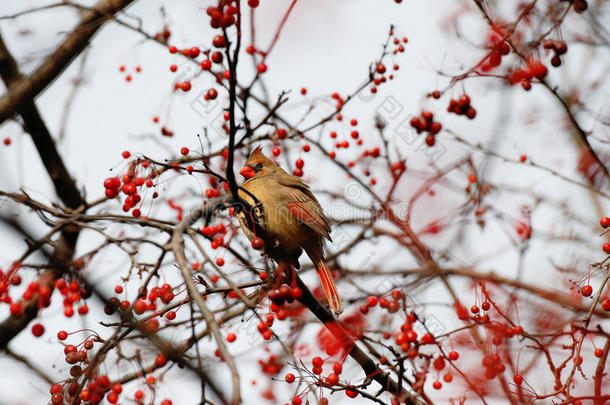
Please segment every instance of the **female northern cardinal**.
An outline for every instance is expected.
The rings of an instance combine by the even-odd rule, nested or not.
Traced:
[[[337,316],[344,310],[333,279],[325,263],[323,249],[323,238],[330,240],[330,227],[319,203],[306,184],[299,178],[288,173],[262,154],[261,147],[256,147],[240,172],[247,180],[240,186],[248,192],[239,189],[239,196],[252,205],[256,205],[253,195],[263,207],[262,225],[266,234],[266,239],[273,241],[264,247],[266,253],[277,262],[299,267],[298,259],[304,249],[314,264],[333,313]],[[251,242],[255,236],[251,229],[247,226],[246,213],[242,212],[239,217],[242,229]]]

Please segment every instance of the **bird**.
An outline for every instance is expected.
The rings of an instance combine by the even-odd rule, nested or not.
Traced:
[[[304,250],[316,268],[322,286],[333,314],[337,316],[343,312],[343,306],[333,278],[325,262],[324,249],[325,239],[332,242],[329,221],[309,187],[301,178],[288,173],[264,155],[259,145],[253,151],[239,172],[245,179],[237,194],[252,206],[262,208],[261,222],[265,235],[264,253],[280,264],[284,263],[299,268],[299,258]],[[243,211],[237,214],[243,231],[251,242],[257,237],[251,227],[247,217],[248,213]]]

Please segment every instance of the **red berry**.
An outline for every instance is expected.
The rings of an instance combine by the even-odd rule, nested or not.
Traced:
[[[207,91],[206,96],[207,98],[212,100],[215,99],[216,99],[218,94],[216,89],[212,88],[211,88]]]
[[[346,388],[345,393],[348,397],[352,398],[352,399],[357,397],[358,396],[358,392],[352,389],[347,389]]]
[[[188,56],[193,57],[191,58],[196,58],[200,53],[200,49],[197,47],[193,47],[188,50]]]
[[[288,383],[293,383],[295,380],[295,375],[291,373],[289,373],[285,375],[285,381]]]
[[[574,10],[578,13],[582,13],[587,10],[588,6],[588,4],[586,0],[575,0],[573,4]]]
[[[594,353],[595,357],[601,358],[603,355],[603,350],[600,348],[596,348],[598,349],[595,349]]]
[[[603,244],[602,248],[604,252],[610,254],[610,243],[607,243]]]
[[[232,332],[231,332],[227,334],[226,339],[229,342],[234,342],[236,339],[236,334]]]
[[[257,71],[260,75],[261,74],[267,71],[267,65],[264,63],[262,62],[257,65]]]
[[[210,59],[204,59],[201,63],[200,65],[202,69],[208,71],[211,69],[212,65],[212,63]]]
[[[330,373],[326,378],[326,383],[331,386],[337,384],[339,380],[339,376],[335,373]]]
[[[211,54],[211,58],[212,62],[217,63],[217,64],[222,63],[223,59],[223,55],[221,52],[217,51],[216,51]]]
[[[437,381],[433,382],[433,388],[437,390],[440,390],[442,387],[442,383],[440,381]]]
[[[318,356],[317,356],[312,359],[312,363],[314,367],[322,367],[322,366],[324,362],[322,358]]]
[[[38,323],[37,323],[32,326],[32,333],[35,337],[39,337],[43,335],[45,330],[44,326],[42,324]]]
[[[442,357],[438,357],[433,361],[433,365],[435,369],[440,371],[440,370],[444,369],[445,365],[445,359]]]
[[[592,295],[593,289],[591,285],[586,285],[581,288],[581,294],[586,297],[588,297]]]
[[[122,152],[122,156],[124,159],[128,159],[131,155],[132,154],[128,151],[124,151]]]
[[[138,299],[134,304],[133,309],[136,314],[140,315],[144,313],[147,310],[148,306],[145,301],[141,300],[143,299]]]
[[[226,47],[227,43],[226,45],[225,37],[222,35],[215,35],[213,39],[213,46],[218,48],[222,48]]]
[[[256,237],[254,238],[253,238],[251,243],[253,248],[257,250],[261,249],[263,247],[264,243],[261,237]]]
[[[602,308],[606,311],[610,311],[610,298],[607,298],[602,301]]]
[[[10,312],[13,317],[17,318],[22,317],[24,313],[23,308],[21,302],[17,301],[11,303],[10,308]]]

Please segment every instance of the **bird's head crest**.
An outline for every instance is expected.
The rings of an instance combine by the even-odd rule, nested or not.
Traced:
[[[280,168],[262,153],[262,148],[258,145],[250,155],[245,163],[244,168],[240,172],[243,176],[247,178],[263,176],[272,173]]]

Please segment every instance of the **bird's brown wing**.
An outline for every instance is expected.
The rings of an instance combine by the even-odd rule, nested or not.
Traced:
[[[327,219],[319,203],[306,184],[298,177],[286,174],[277,176],[277,182],[282,186],[281,189],[282,196],[292,216],[301,223],[308,226],[317,233],[330,241],[330,227]]]

